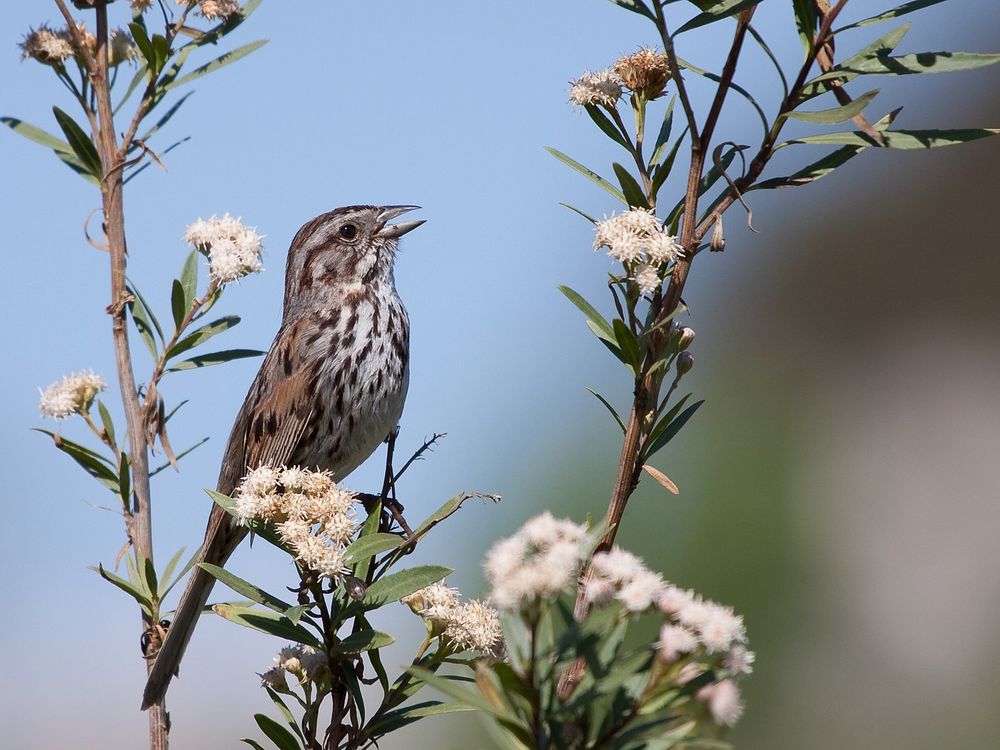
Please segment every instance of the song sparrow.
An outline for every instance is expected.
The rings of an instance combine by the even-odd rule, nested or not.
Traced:
[[[365,460],[396,426],[402,410],[408,383],[408,318],[394,287],[393,262],[398,238],[422,224],[423,220],[386,223],[417,206],[348,206],[326,213],[306,223],[295,236],[288,251],[282,324],[234,422],[216,488],[223,494],[231,495],[248,470],[262,466],[298,466],[329,471],[338,482]],[[165,693],[214,584],[214,577],[195,567],[149,675],[143,698],[143,709],[160,700]],[[210,516],[200,561],[222,566],[248,531],[216,505]]]

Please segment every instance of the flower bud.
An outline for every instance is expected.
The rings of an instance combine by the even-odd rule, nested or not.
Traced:
[[[694,360],[693,355],[689,352],[683,351],[678,357],[675,365],[678,376],[683,376],[693,368]]]
[[[695,339],[695,331],[689,327],[682,327],[679,333],[677,341],[677,347],[680,352],[686,350]]]
[[[367,588],[365,583],[360,579],[354,576],[346,576],[344,582],[345,588],[349,597],[355,600],[361,600],[365,595]]]
[[[715,252],[722,252],[725,248],[725,241],[722,218],[721,213],[716,220],[710,240],[709,247],[710,251]]]

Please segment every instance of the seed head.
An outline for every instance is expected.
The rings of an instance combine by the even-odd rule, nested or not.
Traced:
[[[670,67],[666,54],[657,50],[643,47],[634,53],[619,58],[613,65],[613,70],[626,88],[648,100],[652,100],[662,96],[670,79]]]

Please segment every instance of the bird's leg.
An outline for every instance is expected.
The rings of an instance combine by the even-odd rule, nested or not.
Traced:
[[[399,430],[398,425],[386,438],[387,447],[386,464],[383,485],[380,497],[383,506],[403,531],[407,539],[414,534],[402,514],[403,507],[395,497],[395,483],[396,475],[393,468],[393,460],[395,443]],[[384,519],[385,525],[379,529],[386,532],[391,522],[388,517]]]

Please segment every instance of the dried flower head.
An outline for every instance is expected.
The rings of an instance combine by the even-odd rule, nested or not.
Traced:
[[[602,105],[609,108],[614,107],[621,96],[621,86],[614,74],[608,70],[595,73],[587,71],[576,81],[571,82],[569,101],[579,106],[596,105]]]
[[[237,518],[245,525],[255,521],[269,521],[274,523],[279,536],[292,550],[299,562],[324,577],[341,580],[348,571],[344,561],[344,550],[359,529],[354,509],[356,495],[335,485],[328,473],[310,471],[295,467],[277,469],[264,466],[250,471],[244,478],[234,494]]]
[[[648,210],[634,208],[598,222],[595,228],[594,249],[606,247],[610,256],[625,264],[643,260],[650,265],[661,267],[665,264],[674,261],[679,257],[681,249],[674,238],[668,234],[654,214]]]
[[[130,0],[130,4],[132,9],[136,11],[143,12],[149,8],[152,4],[153,0]]]
[[[309,646],[296,644],[287,646],[281,649],[274,659],[277,669],[295,676],[301,684],[307,682],[316,682],[326,674],[329,668],[327,655],[321,651]],[[271,670],[264,675],[270,674]]]
[[[220,218],[215,216],[207,220],[200,219],[188,226],[184,238],[189,243],[208,256],[211,276],[219,284],[237,280],[247,275],[263,270],[261,259],[262,250],[261,235],[227,213]]]
[[[133,43],[132,38],[129,33],[121,29],[116,29],[110,33],[110,43],[109,64],[113,67],[117,66],[125,62],[134,60],[137,56],[137,49]]]
[[[264,672],[259,674],[262,686],[268,687],[277,692],[282,693],[288,692],[288,686],[286,672],[281,666],[274,666]]]
[[[33,59],[40,63],[53,66],[61,64],[74,54],[73,47],[65,32],[53,30],[45,24],[38,28],[29,30],[19,45],[22,51],[22,59]]]
[[[73,414],[87,414],[97,394],[108,386],[102,377],[92,372],[79,372],[67,376],[40,392],[39,408],[42,415],[50,418],[61,419]]]
[[[491,599],[500,609],[514,609],[524,602],[557,594],[574,581],[586,552],[588,536],[584,527],[564,519],[557,519],[547,512],[530,520],[514,535],[495,544],[487,554],[485,565],[486,574],[492,586]]]
[[[644,47],[634,53],[623,56],[615,62],[612,69],[627,89],[640,95],[649,100],[655,99],[662,95],[670,79],[670,67],[666,54],[658,50]]]
[[[240,5],[238,0],[200,0],[198,13],[207,19],[212,20],[219,18],[227,18],[240,12]],[[175,0],[180,4],[187,4],[187,0]]]

